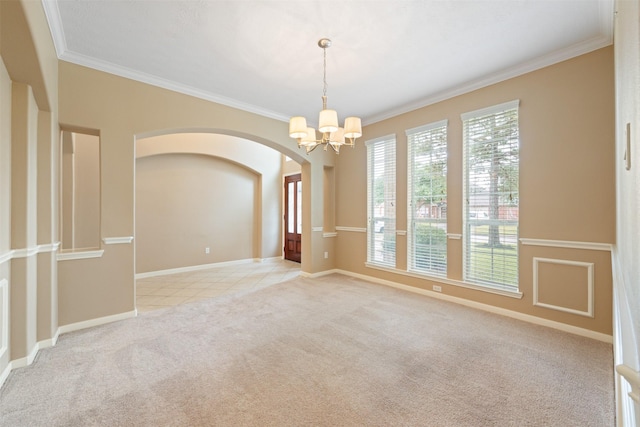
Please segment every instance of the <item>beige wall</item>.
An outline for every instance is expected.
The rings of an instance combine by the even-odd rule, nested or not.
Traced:
[[[257,258],[257,246],[255,230],[260,220],[257,203],[260,197],[259,178],[257,174],[240,166],[215,157],[195,154],[165,154],[138,159],[136,163],[136,273],[150,272],[204,264]],[[209,247],[209,253],[204,252]]]
[[[640,387],[640,320],[640,109],[640,6],[638,1],[616,1],[615,63],[616,69],[616,147],[615,145],[617,210],[616,250],[613,257],[614,267],[615,322],[614,347],[616,365],[626,366],[636,373],[636,388]],[[617,396],[623,412],[618,414],[618,420],[624,419],[630,425],[637,425],[632,421],[640,422],[640,404],[631,400],[628,396],[630,389],[628,383],[617,376]],[[625,154],[627,150],[627,123],[630,127],[629,139],[630,147],[630,170],[626,167]]]
[[[74,248],[100,248],[100,137],[79,133],[74,133],[75,137],[74,166],[74,205],[75,209],[74,218]]]
[[[308,191],[303,196],[307,201],[304,213],[303,246],[307,251],[302,258],[302,270],[311,273],[333,268],[332,259],[321,259],[324,250],[333,244],[322,236],[323,218],[323,166],[332,164],[334,158],[319,150],[308,156],[304,155],[287,135],[287,123],[274,120],[72,64],[60,62],[59,98],[59,115],[61,124],[66,128],[84,128],[98,131],[101,138],[101,239],[124,238],[134,235],[134,172],[136,139],[182,132],[223,134],[257,142],[275,149],[308,167],[303,167],[303,180]],[[81,322],[110,314],[132,313],[134,309],[134,244],[103,245],[104,255],[101,259],[82,259],[66,261],[59,264],[59,285],[60,323],[64,325]],[[108,278],[96,278],[96,271],[105,273]],[[98,296],[106,293],[110,294],[108,301]],[[119,287],[114,289],[113,282],[118,282]],[[117,248],[118,254],[108,255]],[[311,232],[315,226],[320,232]],[[88,285],[94,292],[87,292]],[[262,197],[262,201],[274,199]],[[72,309],[82,306],[82,310]]]
[[[85,134],[68,131],[62,131],[62,150],[60,198],[62,203],[62,220],[60,224],[62,238],[61,245],[62,250],[74,250],[100,247],[100,147],[99,136]]]
[[[519,109],[521,148],[520,181],[520,238],[578,242],[594,242],[610,244],[615,242],[614,131],[613,48],[609,47],[512,79],[368,126],[363,130],[367,140],[395,133],[397,142],[397,230],[405,231],[407,226],[407,155],[405,130],[448,118],[448,233],[462,234],[462,127],[460,114],[517,99],[521,100]],[[576,326],[607,335],[611,334],[611,257],[607,250],[557,250],[551,247],[520,245],[519,283],[523,298],[517,299],[441,283],[445,294]],[[533,305],[533,257],[595,263],[595,319]],[[336,170],[336,226],[341,227],[367,227],[366,196],[366,147],[360,143],[354,151],[348,150],[340,154]],[[366,232],[342,231],[338,235],[338,268],[353,272],[430,290],[437,281],[406,276],[407,263],[406,235],[397,235],[397,263],[394,271],[381,271],[366,267]],[[448,239],[448,279],[462,280],[462,239]],[[572,289],[584,294],[587,288],[586,281],[578,286],[557,287],[552,290],[553,300],[562,301]],[[552,286],[541,282],[540,286]]]
[[[140,273],[187,266],[253,258],[262,259],[282,256],[282,209],[281,154],[277,151],[255,142],[226,135],[201,133],[181,133],[145,138],[136,140],[136,156],[138,165],[146,156],[181,153],[186,154],[200,154],[215,158],[215,165],[221,164],[225,167],[238,167],[238,173],[243,174],[242,168],[254,175],[257,183],[251,197],[231,188],[220,188],[221,183],[214,177],[206,181],[196,181],[193,189],[184,188],[183,192],[195,194],[208,194],[207,207],[210,217],[217,218],[218,227],[223,224],[235,229],[240,233],[245,234],[244,228],[252,230],[249,243],[220,238],[219,233],[213,225],[201,223],[198,226],[209,231],[208,242],[197,249],[185,246],[180,247],[195,256],[191,259],[185,259],[171,267],[159,265],[150,270],[147,266],[147,257],[154,257],[157,250],[149,252],[141,247],[139,231],[143,221],[140,214],[147,218],[151,213],[145,212],[146,208],[136,205],[136,273]],[[238,224],[233,212],[238,210],[252,212],[250,224]],[[140,177],[136,175],[136,195],[142,184]],[[149,181],[149,191],[159,191],[162,187],[154,188]],[[235,200],[224,199],[229,195],[239,195]],[[220,243],[224,242],[227,249],[221,252]],[[204,247],[211,247],[211,253],[205,254]],[[198,205],[198,199],[193,197],[194,208]],[[245,208],[249,201],[252,205],[251,209]],[[151,245],[145,243],[144,247],[150,249]],[[171,201],[170,194],[164,196]],[[229,185],[234,185],[232,180]]]

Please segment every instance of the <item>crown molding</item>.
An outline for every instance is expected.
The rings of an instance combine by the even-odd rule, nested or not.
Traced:
[[[240,110],[288,123],[289,117],[267,109],[208,92],[186,85],[181,84],[156,76],[134,70],[105,61],[95,59],[70,51],[66,51],[59,55],[59,59],[68,62],[136,81],[191,96]]]
[[[599,4],[601,34],[590,39],[556,51],[523,64],[465,83],[393,109],[382,112],[363,119],[363,126],[369,125],[473,91],[512,78],[573,58],[613,44],[614,0],[601,0]],[[274,111],[174,82],[152,75],[140,72],[105,61],[100,61],[68,50],[57,2],[52,0],[41,0],[58,58],[65,61],[173,91],[284,122],[289,122],[289,116]]]
[[[61,20],[57,1],[49,0],[43,0],[41,1],[48,24],[56,52],[59,59],[63,53],[67,51],[67,46]]]
[[[601,35],[563,49],[555,51],[531,61],[492,74],[443,91],[430,96],[394,109],[363,119],[363,127],[406,113],[476,90],[550,66],[555,64],[599,49],[611,45],[613,41],[612,31],[610,28],[605,35]]]

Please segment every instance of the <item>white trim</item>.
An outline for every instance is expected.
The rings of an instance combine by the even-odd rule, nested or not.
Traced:
[[[444,119],[439,121],[424,125],[405,130],[405,135],[409,136],[414,134],[448,126],[448,119]]]
[[[106,237],[102,239],[102,240],[105,245],[118,244],[129,244],[133,241],[134,237],[132,236],[127,236],[123,237]]]
[[[472,283],[446,278],[446,277],[430,275],[401,270],[393,268],[380,266],[375,264],[365,263],[366,267],[379,270],[401,275],[421,279],[434,281],[450,285],[484,292],[517,299],[521,299],[523,296],[522,292],[516,291],[504,290],[502,289],[479,285]]]
[[[374,145],[378,143],[386,142],[392,140],[396,141],[396,135],[397,134],[393,133],[391,134],[379,137],[369,140],[365,141],[365,146]]]
[[[147,272],[135,274],[135,279],[139,279],[153,277],[175,274],[177,273],[190,272],[220,267],[239,265],[257,262],[261,262],[261,259],[245,259],[243,260],[239,260],[215,263],[190,266]],[[280,259],[280,256],[275,258]]]
[[[578,249],[602,251],[612,251],[612,244],[606,243],[571,241],[550,240],[542,239],[520,238],[521,244],[534,246],[555,247],[571,249]]]
[[[0,293],[2,305],[0,307],[0,315],[2,316],[1,323],[2,327],[0,330],[0,359],[2,359],[5,354],[8,350],[9,324],[9,312],[8,289],[9,282],[4,278],[0,280]],[[0,385],[2,382],[0,380]]]
[[[2,373],[0,373],[0,390],[8,377],[13,368],[11,362],[9,362]]]
[[[0,264],[10,261],[13,257],[13,255],[14,251],[12,250],[7,251],[7,252],[0,254]]]
[[[97,326],[103,325],[117,321],[124,320],[136,317],[138,311],[134,310],[128,312],[97,318],[65,325],[59,327],[59,333],[62,334]]]
[[[367,232],[367,228],[357,227],[335,226],[337,232],[338,231],[357,232],[365,233]]]
[[[447,233],[447,238],[449,239],[456,240],[460,240],[462,239],[462,235],[461,234]]]
[[[577,261],[556,259],[533,257],[533,305],[550,309],[588,317],[594,318],[594,263],[582,262]],[[553,264],[577,266],[587,268],[587,311],[583,311],[541,302],[540,303],[539,297],[538,270],[540,262]]]
[[[281,255],[280,256],[264,258],[254,259],[255,262],[261,263],[270,262],[281,261],[285,258],[283,257],[285,256]]]
[[[67,50],[66,38],[65,39],[57,1],[41,1],[45,13],[58,58]]]
[[[21,368],[32,364],[40,348],[39,342],[34,345],[34,346],[30,353],[27,356],[17,359],[11,361],[11,365],[12,369]]]
[[[38,246],[34,246],[32,247],[21,249],[15,249],[14,248],[12,257],[13,259],[30,257],[38,253]]]
[[[518,108],[520,100],[516,98],[516,100],[511,101],[479,109],[473,111],[467,112],[461,114],[461,119],[465,121],[479,117],[482,117]]]
[[[61,252],[57,254],[57,261],[61,261],[76,260],[84,259],[99,258],[103,256],[104,250],[82,250],[70,252]]]
[[[632,397],[633,389],[630,381],[626,379],[623,373],[629,373],[623,367],[621,373],[616,367],[624,365],[626,361],[635,361],[638,357],[638,348],[627,322],[631,317],[630,308],[626,302],[628,301],[624,284],[624,277],[621,273],[617,248],[613,245],[612,256],[613,296],[613,346],[614,366],[616,366],[615,383],[615,394],[617,426],[636,426],[636,413]]]
[[[34,346],[32,350],[27,356],[27,365],[31,365],[35,359],[39,350],[40,350],[40,342],[37,342]]]
[[[190,86],[117,65],[112,63],[66,50],[58,55],[59,59],[79,65],[147,84],[209,101],[244,111],[284,122],[288,122],[290,117],[274,111],[209,92]]]
[[[409,112],[464,94],[504,81],[523,75],[528,73],[596,50],[612,44],[613,37],[612,30],[606,34],[597,36],[578,44],[553,52],[529,62],[494,73],[489,76],[458,85],[455,89],[447,90],[422,99],[371,117],[363,121],[363,127]],[[611,18],[612,8],[606,17]]]
[[[324,238],[331,238],[336,237],[338,233],[336,232],[324,232],[323,235]]]
[[[407,234],[407,231],[405,230],[396,230],[396,235],[398,235],[403,236]]]
[[[61,242],[56,242],[54,243],[38,245],[38,253],[41,253],[54,252],[58,250],[60,246]]]
[[[622,376],[631,386],[631,390],[627,395],[637,403],[640,403],[640,372],[636,371],[630,367],[624,364],[620,364],[615,367],[616,372]]]
[[[338,269],[334,269],[326,272],[312,274],[305,277],[319,277],[323,275],[335,273],[341,274],[384,285],[427,296],[451,302],[492,313],[538,325],[589,338],[604,342],[610,344],[612,343],[612,336],[582,328],[538,317],[502,308],[433,291],[406,285],[391,281]]]
[[[0,389],[7,378],[9,374],[12,370],[20,368],[25,367],[32,364],[39,351],[46,348],[54,346],[57,342],[60,330],[58,329],[52,338],[43,340],[36,343],[30,354],[24,357],[10,361],[5,368],[5,369],[0,375]],[[0,354],[0,358],[3,356]]]
[[[29,257],[41,253],[54,252],[58,250],[60,246],[60,242],[53,242],[55,243],[43,244],[27,248],[16,249],[12,249],[4,253],[0,254],[0,264],[7,262],[13,259]]]
[[[596,50],[611,45],[613,40],[613,1],[600,2],[600,21],[602,28],[602,33],[590,39],[556,51],[552,52],[528,62],[494,73],[489,76],[456,85],[456,89],[446,90],[408,104],[372,116],[368,119],[363,121],[363,125],[368,125],[448,99],[558,63]],[[43,6],[58,58],[63,60],[168,89],[200,98],[285,122],[289,122],[289,117],[254,105],[244,103],[218,95],[205,92],[198,89],[168,81],[160,78],[68,51],[57,3],[53,1],[42,1]],[[604,8],[604,4],[612,5]]]
[[[323,231],[323,227],[321,226],[314,226],[316,227],[312,227],[312,232],[321,232]]]

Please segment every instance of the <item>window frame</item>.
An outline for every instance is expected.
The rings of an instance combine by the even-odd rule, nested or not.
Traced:
[[[500,211],[501,205],[491,207],[491,200],[487,212],[470,207],[470,173],[470,141],[469,128],[475,120],[479,121],[485,118],[493,116],[494,120],[499,117],[504,117],[514,110],[516,115],[515,130],[515,137],[517,150],[516,207],[515,211],[519,212],[520,138],[519,99],[485,108],[461,114],[463,129],[463,204],[463,255],[463,281],[483,287],[510,292],[519,293],[519,213],[516,215],[516,219],[504,220],[499,217],[505,214]],[[498,247],[490,245],[491,227],[497,227],[496,234],[512,240],[515,247],[515,254],[506,253],[510,246]],[[478,238],[481,233],[470,231],[475,227],[477,231],[481,227],[487,227],[486,247],[491,251],[479,250]],[[491,265],[490,270],[482,269],[479,265],[481,256],[487,256]],[[488,198],[500,196],[496,186],[496,191],[482,193],[477,199],[483,197]],[[499,262],[502,254],[502,270],[494,265],[497,258]],[[512,185],[513,177],[509,177],[509,185]],[[515,234],[509,231],[515,227]],[[497,129],[493,128],[490,132],[495,133]],[[488,270],[490,278],[485,277]],[[475,211],[476,217],[471,217]],[[514,140],[512,135],[509,141]],[[503,280],[495,277],[501,276]],[[483,215],[482,219],[477,215]]]
[[[448,120],[444,119],[436,122],[406,130],[407,142],[407,219],[408,223],[407,244],[407,271],[422,275],[447,277],[447,252],[448,244],[447,231],[448,227],[446,214],[448,159]],[[414,206],[417,202],[416,185],[416,178],[419,173],[416,169],[416,150],[420,144],[425,143],[424,138],[432,143],[444,143],[444,150],[439,146],[436,152],[436,158],[440,160],[444,152],[444,193],[435,198],[445,201],[444,217],[442,217],[442,206],[437,206],[434,214],[433,196],[425,217],[419,217]],[[439,244],[418,244],[417,228],[421,223],[430,228],[434,227],[444,232],[429,233],[429,240],[433,243],[432,239],[444,241],[444,248]],[[440,175],[432,169],[437,161],[428,163],[429,173],[423,177],[432,181]],[[444,134],[441,141],[435,141],[438,136],[436,132]],[[420,256],[421,251],[425,256]]]
[[[397,185],[396,174],[397,142],[395,133],[378,138],[366,141],[365,145],[367,149],[367,263],[379,267],[396,268],[396,224],[397,218],[396,213]],[[376,169],[382,167],[383,184],[383,204],[382,209],[375,204],[376,180]],[[390,155],[390,159],[384,158],[383,164],[375,161],[381,154]],[[376,224],[382,220],[383,225],[382,231],[376,228]]]

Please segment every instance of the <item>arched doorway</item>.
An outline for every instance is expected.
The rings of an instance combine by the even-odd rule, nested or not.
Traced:
[[[152,282],[151,278],[163,276],[165,283],[169,275],[182,274],[181,281],[189,280],[186,273],[224,266],[226,275],[207,296],[215,296],[217,291],[230,291],[235,285],[231,276],[238,277],[254,269],[256,274],[269,274],[269,265],[263,265],[261,269],[248,265],[257,262],[262,263],[282,260],[282,240],[283,194],[281,184],[284,173],[284,156],[279,152],[256,142],[226,135],[206,133],[174,133],[136,139],[135,222],[136,279],[144,279],[144,285]],[[170,306],[175,302],[192,300],[194,289],[179,290],[168,296],[168,289],[154,299],[142,297],[138,300],[159,304],[161,299]],[[252,277],[242,277],[248,283]],[[136,295],[143,286],[137,286]],[[287,161],[287,171],[292,167]]]

